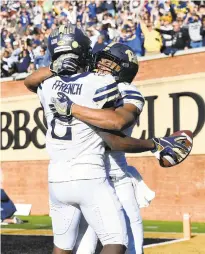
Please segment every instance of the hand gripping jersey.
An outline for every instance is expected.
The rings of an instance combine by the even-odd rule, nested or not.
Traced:
[[[55,165],[57,167],[49,166],[49,181],[65,181],[75,179],[86,179],[102,177],[106,175],[105,173],[104,158],[105,154],[103,142],[95,130],[95,128],[73,117],[71,121],[69,121],[65,118],[61,117],[55,117],[50,108],[52,101],[52,97],[57,98],[66,98],[67,95],[74,103],[92,108],[101,108],[106,104],[114,104],[119,96],[117,84],[111,75],[100,75],[96,73],[87,72],[82,74],[77,74],[67,77],[54,76],[45,80],[38,88],[38,93],[45,115],[47,123],[46,146],[50,159],[50,165]]]
[[[134,84],[123,83],[119,83],[118,85],[118,89],[120,93],[120,99],[118,99],[116,107],[118,107],[122,106],[127,103],[135,105],[140,111],[141,112],[143,108],[144,104],[144,98],[137,88]],[[126,157],[124,152],[106,152],[106,158],[105,162],[106,166],[106,170],[109,170],[109,175],[111,176],[120,177],[124,175],[126,171],[127,167]],[[124,134],[130,137],[135,124],[134,124],[127,129],[123,131]]]

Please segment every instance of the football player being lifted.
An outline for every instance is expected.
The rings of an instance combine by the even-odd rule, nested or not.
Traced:
[[[98,128],[94,129],[97,134],[101,136],[109,148],[116,151],[136,152],[153,151],[160,160],[160,152],[170,157],[171,161],[175,164],[182,160],[189,151],[182,143],[186,138],[185,136],[171,137],[147,140],[139,140],[131,138],[121,133],[111,132],[124,130],[130,135],[132,127],[135,123],[141,112],[144,104],[144,98],[134,85],[129,85],[137,73],[138,69],[138,63],[131,49],[124,45],[118,43],[108,45],[105,49],[94,56],[93,66],[95,70],[93,73],[88,73],[78,74],[75,76],[68,76],[78,71],[80,65],[79,54],[63,56],[71,51],[72,54],[74,50],[69,48],[56,58],[52,58],[51,71],[47,68],[40,69],[26,79],[25,84],[30,90],[36,91],[36,87],[46,78],[52,76],[40,85],[39,91],[45,89],[46,94],[49,86],[54,90],[58,90],[57,96],[50,96],[49,107],[49,113],[60,121],[65,121],[65,119],[71,119],[71,114],[74,118],[69,121],[69,128],[75,128],[75,121],[80,120]],[[130,253],[142,253],[142,247],[143,237],[141,219],[132,183],[126,173],[130,171],[123,152],[106,152],[106,168],[109,172],[119,198],[128,217],[130,222],[128,229],[130,239],[129,244]],[[83,86],[87,92],[78,97],[74,96],[80,88],[74,88],[76,84],[81,84],[85,82]],[[96,155],[95,151],[89,149],[89,146],[97,148],[95,140],[89,140],[86,147],[90,151],[86,153]],[[60,126],[55,132],[53,129],[58,123],[52,119],[50,122],[51,129],[50,133],[56,138],[56,133],[59,132]],[[82,162],[80,175],[91,174],[85,168]],[[92,227],[99,237],[98,229],[91,224]],[[78,48],[76,42],[74,39],[71,45]],[[56,153],[55,156],[63,158],[66,154],[61,155]],[[67,153],[75,148],[70,146]],[[80,133],[77,134],[74,138],[79,139]],[[54,84],[51,82],[53,78],[57,79]],[[72,152],[74,157],[80,153]],[[112,110],[103,109],[112,106]],[[101,236],[100,238],[101,242],[106,245]],[[69,139],[71,135],[67,135],[67,144]],[[71,81],[76,81],[68,87]],[[92,88],[96,88],[94,94]],[[67,130],[66,134],[72,134]],[[131,206],[133,199],[135,204]],[[52,51],[49,47],[49,49],[52,56]],[[92,102],[89,101],[92,95]],[[50,75],[55,72],[55,76]],[[45,98],[41,98],[42,103]],[[86,218],[90,225],[90,220]],[[102,85],[98,86],[101,81]],[[59,73],[61,78],[59,81]],[[112,249],[112,253],[116,253]],[[110,78],[111,74],[113,79]]]

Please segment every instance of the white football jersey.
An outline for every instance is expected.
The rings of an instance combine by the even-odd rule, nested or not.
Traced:
[[[95,128],[73,117],[71,121],[66,120],[66,118],[55,117],[51,110],[52,102],[52,97],[57,98],[66,98],[67,95],[74,103],[92,108],[100,108],[107,103],[110,105],[115,103],[117,98],[119,98],[119,93],[116,81],[114,79],[111,75],[100,75],[96,73],[85,72],[87,73],[77,74],[67,77],[54,76],[45,80],[38,88],[38,93],[45,115],[47,123],[46,146],[50,159],[50,165],[56,164],[56,167],[50,166],[49,169],[49,181],[65,181],[75,179],[86,179],[102,177],[106,175],[104,162],[105,156],[105,152],[103,142],[95,130]]]
[[[127,103],[135,105],[140,111],[140,113],[143,109],[144,103],[144,98],[137,88],[134,84],[123,83],[119,83],[118,85],[118,89],[120,93],[120,98],[117,102],[116,107],[118,107],[122,106]],[[125,154],[124,152],[106,152],[106,158],[105,162],[106,166],[106,170],[109,170],[109,175],[119,177],[123,176],[126,171],[127,165]],[[134,123],[134,124],[122,132],[127,136],[131,136],[133,128],[136,123]]]

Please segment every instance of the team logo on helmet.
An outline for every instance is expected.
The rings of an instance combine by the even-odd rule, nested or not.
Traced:
[[[61,46],[65,45],[65,41],[62,40],[58,42],[57,45]]]
[[[125,54],[129,55],[128,56],[129,61],[134,63],[137,64],[138,64],[138,62],[137,58],[134,54],[133,51],[129,50],[127,50],[126,49]]]

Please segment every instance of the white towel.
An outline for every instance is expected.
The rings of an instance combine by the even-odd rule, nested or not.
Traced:
[[[150,189],[143,180],[142,177],[137,170],[137,169],[131,166],[128,166],[127,171],[128,174],[131,178],[133,186],[135,190],[135,196],[139,206],[139,208],[148,207],[153,199],[155,198],[155,192]]]

